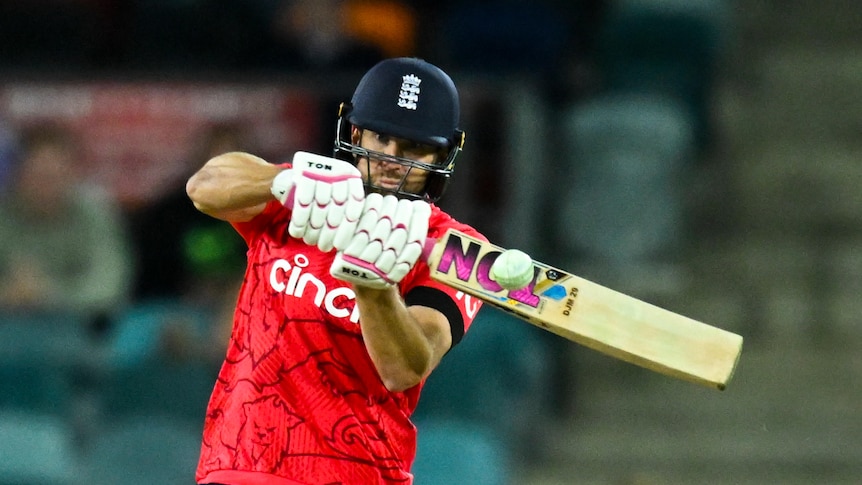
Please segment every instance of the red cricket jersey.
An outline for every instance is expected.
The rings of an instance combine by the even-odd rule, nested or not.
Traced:
[[[351,286],[328,274],[335,252],[324,253],[287,234],[290,211],[274,200],[252,222],[233,224],[248,244],[248,264],[234,317],[234,325],[227,353],[208,406],[196,479],[198,483],[290,485],[303,484],[412,484],[410,469],[416,452],[416,430],[410,419],[420,393],[421,385],[397,394],[385,388],[365,348],[360,331],[360,321]],[[428,266],[420,260],[398,286],[409,303],[411,291],[422,286],[438,289],[450,298],[460,312],[466,331],[479,309],[480,302],[430,279]],[[477,232],[433,206],[428,236],[438,238],[450,227],[481,237]]]

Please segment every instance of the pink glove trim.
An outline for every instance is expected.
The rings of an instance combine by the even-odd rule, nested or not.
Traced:
[[[285,199],[285,201],[284,206],[291,210],[292,210],[294,206],[295,194],[295,186],[291,186],[291,187]]]
[[[329,175],[313,172],[303,171],[302,174],[303,176],[313,180],[329,183],[333,183],[345,181],[347,180],[361,178],[361,176],[353,174]]]
[[[367,270],[375,274],[385,281],[389,284],[397,284],[390,279],[375,266],[373,264],[358,258],[344,254],[341,255],[344,261]]]

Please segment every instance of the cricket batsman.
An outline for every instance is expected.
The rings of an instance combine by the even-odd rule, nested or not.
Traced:
[[[424,382],[449,349],[461,340],[479,309],[479,302],[430,279],[428,266],[419,258],[427,237],[441,237],[450,227],[484,239],[473,227],[458,222],[434,204],[443,195],[465,138],[459,127],[459,95],[451,78],[438,67],[416,58],[391,58],[374,65],[361,79],[349,103],[343,103],[337,121],[333,158],[298,151],[290,163],[274,164],[248,153],[230,152],[209,159],[187,182],[187,192],[198,211],[230,223],[248,244],[247,267],[237,301],[231,337],[206,413],[196,482],[217,485],[411,484],[417,430],[411,421]]]

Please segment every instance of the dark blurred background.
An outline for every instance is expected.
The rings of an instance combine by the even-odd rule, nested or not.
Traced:
[[[829,0],[459,0],[407,2],[388,0],[1,0],[0,22],[0,484],[192,484],[205,405],[224,350],[244,259],[242,241],[226,226],[196,213],[183,192],[186,178],[214,154],[239,148],[280,163],[299,150],[331,153],[338,103],[347,100],[363,71],[388,56],[420,56],[450,72],[460,90],[467,143],[442,207],[498,243],[668,309],[741,334],[747,339],[737,373],[724,393],[681,382],[597,354],[488,308],[428,382],[416,416],[421,442],[415,468],[416,484],[852,484],[862,478],[862,321],[862,4]]]

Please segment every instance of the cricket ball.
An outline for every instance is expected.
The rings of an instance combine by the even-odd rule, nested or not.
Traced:
[[[534,275],[533,262],[532,258],[522,251],[515,249],[510,249],[502,252],[493,263],[490,270],[490,277],[506,290],[517,290],[527,287],[532,280]]]

